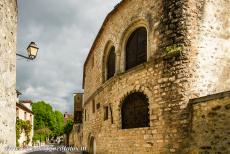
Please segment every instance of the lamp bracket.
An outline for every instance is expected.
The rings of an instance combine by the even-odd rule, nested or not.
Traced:
[[[33,60],[34,58],[27,57],[23,55],[16,53],[16,55],[24,58],[29,60]]]

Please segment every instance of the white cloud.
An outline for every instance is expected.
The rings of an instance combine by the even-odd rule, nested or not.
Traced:
[[[62,1],[58,0],[25,0],[23,1],[19,1],[18,36],[17,45],[17,51],[23,53],[30,41],[36,41],[40,48],[37,59],[34,61],[28,61],[18,58],[17,63],[17,87],[23,94],[22,99],[43,100],[50,103],[54,108],[66,112],[64,111],[72,112],[73,104],[72,94],[76,91],[81,90],[82,82],[82,78],[83,64],[99,29],[105,17],[120,0],[92,0],[88,1],[82,0],[68,0]]]

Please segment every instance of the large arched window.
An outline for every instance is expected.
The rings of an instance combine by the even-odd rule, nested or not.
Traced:
[[[116,60],[115,47],[114,46],[110,49],[107,61],[107,79],[109,79],[115,75]]]
[[[145,127],[149,127],[149,111],[148,107],[149,103],[148,102],[148,98],[143,93],[139,92],[135,92],[127,96],[124,101],[122,105],[121,111],[122,117],[122,129],[135,128]]]
[[[146,28],[142,27],[136,29],[131,35],[128,40],[126,46],[126,70],[127,70],[140,64],[147,61],[147,32]]]

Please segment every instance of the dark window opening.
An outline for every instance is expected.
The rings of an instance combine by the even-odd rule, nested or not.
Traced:
[[[143,93],[139,92],[135,92],[127,96],[124,101],[122,105],[122,110],[121,108],[122,116],[122,129],[135,128],[145,127],[149,127],[150,120],[149,119],[149,111],[148,107],[149,103],[148,104],[148,99]]]
[[[115,75],[116,60],[115,47],[112,47],[109,52],[109,54],[107,62],[107,79],[109,79]]]
[[[19,118],[19,110],[20,109],[16,108],[16,117]]]
[[[92,113],[95,113],[95,100],[93,100],[92,103]]]
[[[145,28],[143,27],[136,29],[131,35],[128,40],[126,46],[126,70],[127,70],[138,65],[147,61],[147,32]]]
[[[111,122],[113,125],[113,115],[112,106],[110,105],[109,107],[111,115]]]
[[[87,112],[86,114],[86,108],[85,110],[85,122],[87,119],[87,114],[86,116]]]
[[[97,110],[100,109],[100,103],[96,103],[98,104],[96,106]]]
[[[107,105],[105,108],[104,106],[104,120],[108,120],[108,114],[110,113],[108,111],[109,109]]]
[[[80,111],[75,111],[74,114],[74,122],[77,123],[82,123],[82,112]]]

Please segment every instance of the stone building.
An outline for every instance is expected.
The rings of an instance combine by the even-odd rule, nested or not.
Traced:
[[[64,116],[64,123],[66,124],[68,120],[73,120],[73,115],[69,113],[65,112],[63,116]]]
[[[178,153],[176,154],[208,152],[230,153],[229,143],[230,139],[228,133],[230,125],[229,120],[230,60],[230,0],[156,0],[123,0],[107,16],[95,40],[84,64],[84,75],[83,79],[84,99],[83,128],[76,133],[84,138],[75,146],[87,146],[91,153],[107,154],[112,153],[116,154],[147,153]]]
[[[83,93],[74,93],[74,123],[82,123],[82,113],[83,111],[82,109],[83,105],[82,107],[83,103]]]
[[[25,101],[20,101],[16,103],[16,118],[26,121],[30,121],[30,123],[32,126],[31,132],[29,133],[30,138],[30,142],[27,144],[30,146],[32,146],[32,141],[34,132],[33,130],[33,126],[34,116],[32,110],[32,101],[30,100],[23,100]],[[20,134],[20,137],[18,141],[19,142],[19,146],[21,146],[21,147],[26,145],[27,136],[26,135],[24,131]]]
[[[16,106],[16,49],[16,42],[17,8],[17,4],[16,0],[1,0],[0,3],[0,146],[1,144],[0,150],[0,154],[3,150],[4,145],[11,145],[15,146],[16,144],[15,122],[16,112],[15,110]],[[4,154],[7,152],[3,152]]]
[[[82,126],[83,114],[82,115],[83,111],[83,93],[74,93],[74,124],[72,130],[69,135],[69,145],[76,145],[80,146],[80,145],[82,141],[82,135],[83,135],[81,131],[82,130]],[[81,132],[81,135],[80,133]]]

